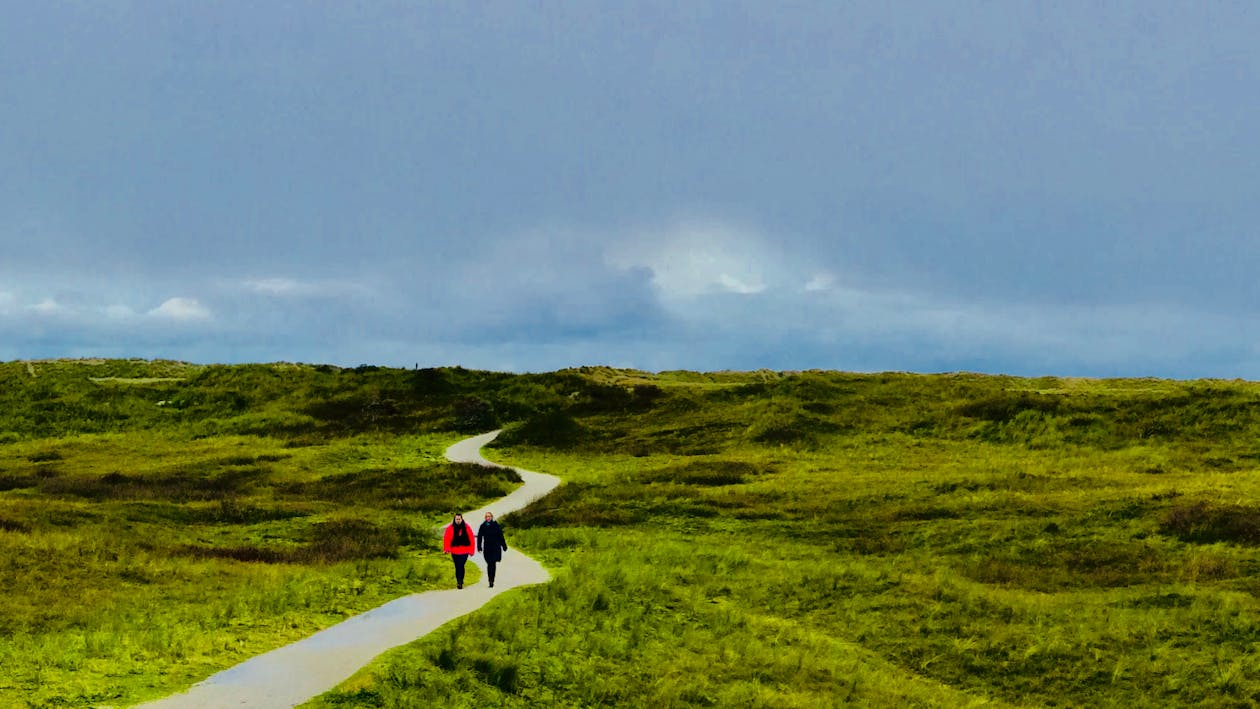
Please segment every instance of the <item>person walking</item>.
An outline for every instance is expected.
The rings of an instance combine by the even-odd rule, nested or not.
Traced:
[[[456,513],[451,524],[444,529],[443,551],[450,554],[454,564],[457,588],[462,589],[465,575],[465,564],[469,556],[475,553],[476,549],[470,526],[464,521],[462,514]]]
[[[481,553],[485,563],[490,588],[494,587],[496,568],[497,563],[501,560],[502,554],[507,548],[502,529],[491,512],[485,512],[485,520],[479,527],[477,534],[477,551]]]

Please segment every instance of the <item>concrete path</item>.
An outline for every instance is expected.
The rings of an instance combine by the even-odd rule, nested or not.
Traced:
[[[548,582],[550,575],[538,562],[510,548],[498,566],[495,589],[488,588],[485,580],[461,590],[437,590],[402,597],[304,639],[249,660],[196,684],[186,692],[140,706],[146,709],[214,709],[235,708],[266,709],[295,707],[335,687],[380,654],[392,648],[413,641],[453,619],[476,610],[498,594],[519,586]],[[475,531],[487,510],[502,518],[552,491],[561,481],[554,476],[517,469],[525,484],[487,507],[463,513]],[[479,450],[499,433],[495,431],[458,442],[447,449],[445,456],[452,461],[494,466],[482,457]],[[469,560],[485,571],[480,555]]]

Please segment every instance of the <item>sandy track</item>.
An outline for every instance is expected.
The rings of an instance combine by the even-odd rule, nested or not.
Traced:
[[[139,706],[145,709],[240,708],[260,709],[289,708],[309,700],[335,687],[377,656],[394,647],[411,642],[451,620],[478,609],[496,595],[519,586],[548,582],[550,575],[536,560],[510,550],[498,566],[495,589],[488,588],[484,581],[461,590],[436,590],[402,597],[294,643],[256,657],[206,679],[185,692]],[[464,513],[475,529],[487,510],[499,517],[516,511],[553,490],[561,481],[554,476],[517,469],[525,483],[507,496],[483,508]],[[497,436],[498,430],[458,442],[444,452],[450,461],[495,466],[480,455],[480,448]],[[471,562],[484,569],[480,555],[471,558]]]

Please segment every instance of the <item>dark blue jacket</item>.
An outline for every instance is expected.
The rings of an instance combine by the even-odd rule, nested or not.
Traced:
[[[502,529],[498,522],[493,520],[481,523],[477,533],[477,549],[482,553],[484,561],[499,561],[502,557],[502,552],[508,549],[505,541]]]

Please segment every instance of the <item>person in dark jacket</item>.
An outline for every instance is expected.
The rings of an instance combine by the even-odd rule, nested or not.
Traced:
[[[472,534],[471,527],[464,521],[462,514],[456,513],[451,524],[445,527],[443,545],[444,552],[451,554],[455,569],[457,588],[462,589],[465,575],[465,564],[469,556],[475,553],[476,547]]]
[[[484,521],[479,527],[477,534],[477,551],[481,553],[486,566],[489,587],[493,588],[497,563],[502,559],[502,553],[508,549],[500,524],[494,520],[494,515],[490,512],[486,512]]]

